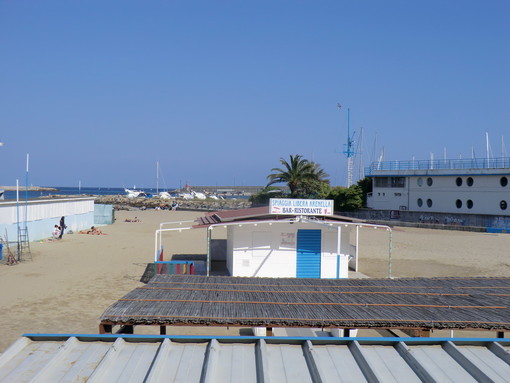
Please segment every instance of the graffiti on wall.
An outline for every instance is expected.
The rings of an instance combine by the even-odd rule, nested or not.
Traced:
[[[437,217],[434,215],[420,215],[418,220],[422,223],[428,223],[441,224],[455,226],[461,226],[465,225],[465,223],[464,219],[452,216]]]
[[[510,216],[509,218],[505,217],[496,217],[490,221],[488,225],[489,227],[506,229],[509,228],[510,228]]]
[[[456,217],[451,216],[447,216],[445,217],[444,218],[444,224],[447,225],[451,225],[462,226],[465,224],[464,219],[463,219]]]
[[[375,220],[386,220],[390,217],[389,216],[387,211],[375,210],[374,211],[370,211],[370,219]]]

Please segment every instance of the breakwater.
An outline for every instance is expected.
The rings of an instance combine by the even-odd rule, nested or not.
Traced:
[[[28,191],[35,192],[47,191],[50,192],[58,191],[58,189],[53,187],[28,186]],[[19,190],[21,194],[22,193],[25,192],[26,188],[25,186],[18,186],[20,187],[12,186],[0,186],[0,189],[2,189],[6,191],[14,191]]]
[[[187,200],[178,198],[174,199],[146,198],[129,198],[119,195],[104,195],[96,197],[95,202],[97,204],[104,204],[113,205],[116,210],[145,209],[170,209],[174,200],[178,205],[178,209],[183,210],[200,210],[207,211],[226,210],[247,208],[251,207],[251,202],[246,199],[230,199],[218,200],[214,199],[196,200]]]

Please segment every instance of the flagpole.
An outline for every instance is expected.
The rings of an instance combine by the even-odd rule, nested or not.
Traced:
[[[20,180],[16,179],[16,205],[17,225],[17,247],[18,261],[21,261],[20,237],[20,224],[19,203],[19,181]]]
[[[26,181],[25,200],[25,219],[24,224],[25,230],[27,230],[28,212],[28,200],[29,180],[29,155],[27,152],[26,167]]]

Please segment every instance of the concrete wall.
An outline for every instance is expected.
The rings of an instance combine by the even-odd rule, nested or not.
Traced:
[[[382,224],[402,225],[406,223],[410,226],[421,227],[429,227],[431,226],[442,229],[475,230],[478,231],[487,231],[490,229],[498,229],[506,232],[510,232],[510,217],[506,216],[463,214],[432,212],[426,213],[424,212],[389,210],[364,209],[354,212],[338,212],[342,215],[362,219],[371,222],[378,222]]]
[[[338,240],[338,230],[336,226],[329,227],[307,223],[275,223],[271,225],[265,223],[256,225],[231,226],[228,229],[227,254],[227,267],[232,276],[261,277],[296,277],[296,268],[297,256],[296,252],[297,238],[297,230],[302,229],[320,229],[322,233],[321,278],[328,278],[347,277],[348,267],[346,261],[352,246],[347,242],[350,237],[350,233],[355,227],[341,227],[341,241],[340,246],[341,252],[345,251],[346,258],[339,257],[337,252]]]
[[[115,216],[114,212],[113,205],[101,204],[94,204],[94,225],[108,225],[113,224],[115,220]]]

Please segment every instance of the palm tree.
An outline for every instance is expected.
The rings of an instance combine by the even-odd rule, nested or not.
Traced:
[[[313,162],[310,163],[313,165],[312,174],[313,172],[315,176],[317,181],[326,182],[330,183],[328,182],[330,181],[326,179],[330,176],[320,167],[321,166],[317,163]]]
[[[288,162],[280,157],[280,161],[284,168],[272,168],[273,173],[267,176],[269,182],[267,186],[277,183],[287,183],[291,193],[291,197],[295,197],[299,193],[300,185],[308,181],[323,181],[327,175],[319,165],[313,162],[303,159],[301,155],[296,155],[294,156],[290,155],[290,161]]]

